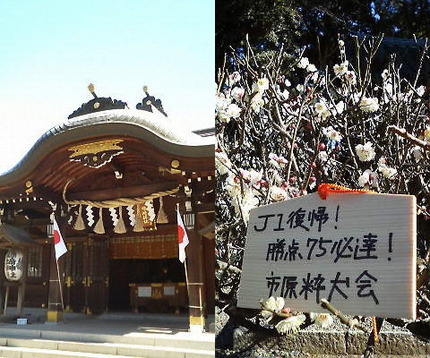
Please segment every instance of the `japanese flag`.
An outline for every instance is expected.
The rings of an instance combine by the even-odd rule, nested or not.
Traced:
[[[56,260],[58,260],[61,256],[67,252],[67,248],[65,244],[64,240],[60,231],[57,223],[55,219],[54,218],[53,231],[53,235],[55,252]]]
[[[189,242],[186,230],[184,224],[180,215],[179,211],[177,211],[177,216],[178,236],[179,257],[179,259],[182,263],[185,261],[186,257],[185,248],[188,244]]]

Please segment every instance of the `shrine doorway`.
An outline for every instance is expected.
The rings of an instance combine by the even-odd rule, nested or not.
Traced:
[[[165,287],[176,285],[180,285],[185,283],[185,273],[183,264],[176,258],[170,259],[132,259],[110,260],[109,269],[110,274],[109,281],[109,311],[129,311],[133,310],[151,312],[170,312],[177,310],[177,305],[171,305],[168,299],[164,295]],[[157,297],[156,291],[151,288],[163,288],[158,290],[159,294]]]

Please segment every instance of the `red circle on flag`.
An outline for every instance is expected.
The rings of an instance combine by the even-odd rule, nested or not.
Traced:
[[[183,239],[185,235],[185,234],[184,230],[182,226],[178,226],[178,242],[179,244],[183,243]]]
[[[60,243],[60,236],[58,231],[54,230],[54,243],[55,245],[59,243]]]

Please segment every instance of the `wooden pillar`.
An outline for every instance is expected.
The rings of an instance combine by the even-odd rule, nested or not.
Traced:
[[[63,309],[61,295],[60,287],[59,276],[57,272],[57,265],[55,255],[55,250],[52,244],[51,255],[50,270],[49,281],[48,304],[47,318],[47,322],[55,323],[56,322],[63,322]]]
[[[197,231],[193,229],[187,228],[189,243],[186,249],[187,265],[186,265],[188,281],[189,314],[190,332],[203,332],[205,325],[205,314],[204,310],[205,304],[202,253],[202,245],[201,238]]]

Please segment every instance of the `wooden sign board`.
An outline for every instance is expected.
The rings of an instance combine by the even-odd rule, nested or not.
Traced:
[[[286,306],[296,311],[315,312],[325,312],[320,306],[320,299],[325,298],[344,314],[415,319],[416,313],[416,201],[414,196],[381,194],[330,194],[324,201],[315,193],[303,197],[265,206],[252,210],[248,227],[240,289],[238,293],[238,306],[245,308],[260,308],[259,300],[274,296],[285,297]]]

